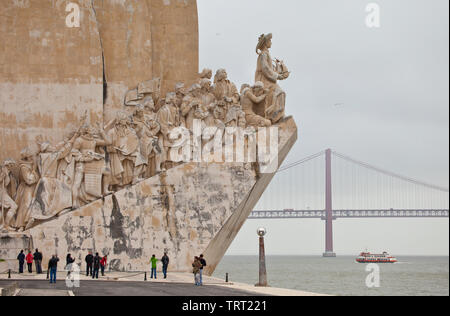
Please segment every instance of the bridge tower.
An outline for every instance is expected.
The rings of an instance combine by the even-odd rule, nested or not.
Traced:
[[[326,226],[326,239],[325,252],[322,257],[337,257],[333,250],[333,223],[334,217],[333,219],[332,198],[332,167],[331,165],[332,153],[331,149],[327,149],[325,153],[326,175],[326,179],[325,183],[326,187],[325,197],[326,201],[325,208],[326,214],[324,219]]]

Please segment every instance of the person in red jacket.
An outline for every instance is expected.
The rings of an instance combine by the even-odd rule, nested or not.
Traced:
[[[34,257],[33,256],[31,252],[30,250],[26,257],[26,260],[28,268],[28,272],[31,273],[32,273],[32,266]]]
[[[101,259],[100,264],[101,272],[102,276],[104,276],[105,266],[106,268],[107,262],[107,257],[106,255]]]

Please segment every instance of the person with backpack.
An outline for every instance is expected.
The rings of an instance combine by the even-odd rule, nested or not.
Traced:
[[[96,253],[96,255],[93,260],[93,270],[92,279],[96,278],[97,280],[99,277],[100,263],[101,259],[98,253]]]

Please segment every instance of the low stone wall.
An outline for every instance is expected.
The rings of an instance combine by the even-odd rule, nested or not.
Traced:
[[[32,239],[29,235],[18,233],[10,233],[8,234],[0,235],[0,259],[6,260],[4,262],[0,262],[0,274],[11,268],[14,271],[18,271],[17,257],[21,250],[24,250],[24,253],[27,253],[27,250],[33,250],[33,244]]]

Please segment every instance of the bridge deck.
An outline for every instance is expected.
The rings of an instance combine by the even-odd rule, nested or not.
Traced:
[[[342,218],[449,218],[449,210],[337,210],[333,212],[333,219]],[[326,210],[272,210],[270,211],[253,211],[249,217],[249,219],[289,219],[296,218],[321,219],[325,220],[326,216]]]

